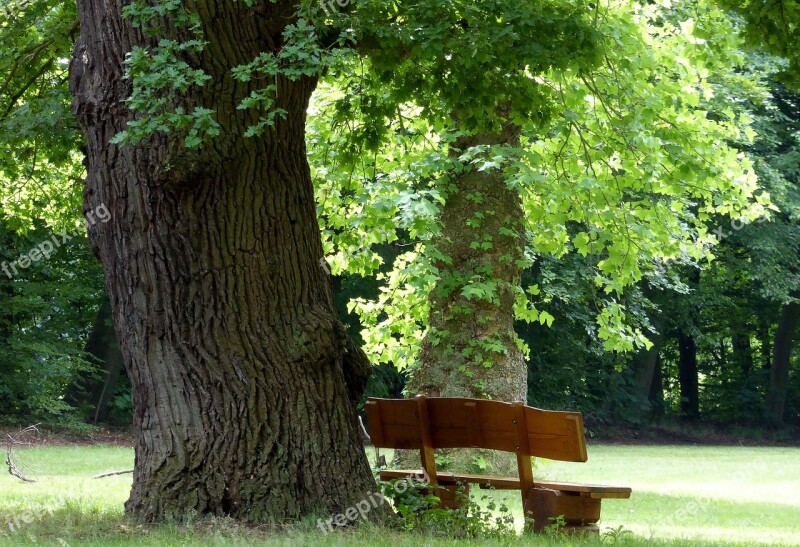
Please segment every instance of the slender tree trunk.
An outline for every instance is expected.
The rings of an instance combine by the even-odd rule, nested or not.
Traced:
[[[187,102],[215,109],[222,134],[198,151],[186,151],[175,137],[155,136],[137,145],[119,147],[108,143],[130,118],[123,101],[131,91],[122,71],[126,52],[146,41],[120,15],[124,0],[78,0],[82,33],[70,68],[74,107],[88,142],[85,206],[88,211],[105,203],[113,220],[90,228],[91,243],[103,264],[115,322],[133,389],[136,460],[132,494],[125,507],[129,514],[149,521],[210,514],[257,522],[282,522],[316,513],[328,514],[349,508],[376,489],[359,434],[354,402],[361,396],[370,369],[365,355],[349,339],[334,310],[328,273],[319,265],[323,255],[304,140],[306,109],[316,81],[279,79],[278,105],[289,114],[262,137],[244,138],[246,128],[257,121],[257,114],[237,110],[238,103],[264,82],[236,83],[229,70],[279,46],[282,29],[294,20],[295,2],[279,1],[248,7],[244,1],[200,0],[194,3],[209,43],[197,63],[213,78],[203,89],[189,90]],[[388,508],[380,505],[370,516],[384,515]]]
[[[65,400],[71,405],[85,409],[87,419],[95,423],[108,421],[111,410],[111,403],[113,399],[117,383],[124,370],[124,358],[120,350],[116,333],[113,324],[110,301],[106,295],[99,308],[95,323],[84,350],[103,371],[99,374],[93,372],[84,374],[77,378],[65,396]]]
[[[454,396],[484,398],[507,401],[527,401],[527,369],[522,353],[516,344],[514,329],[514,291],[521,278],[521,261],[524,257],[524,217],[520,195],[508,187],[498,170],[479,171],[471,170],[455,178],[456,191],[449,193],[441,215],[441,234],[432,244],[445,258],[434,263],[440,272],[440,279],[430,296],[429,333],[422,342],[421,365],[411,382],[411,391],[432,396]],[[518,127],[509,127],[499,134],[459,139],[454,145],[460,151],[479,145],[513,144],[518,142]],[[463,292],[470,284],[485,281],[496,283],[492,297],[478,297]]]
[[[11,302],[15,294],[13,282],[6,273],[0,271],[0,377],[7,381],[17,375],[16,366],[12,354],[11,343],[16,323]],[[0,211],[0,263],[7,261],[11,262],[18,257],[13,256],[14,240],[12,233],[7,229],[4,218]],[[14,406],[15,394],[13,390],[0,390],[0,414],[10,413]]]
[[[770,331],[771,323],[770,319],[763,316],[759,324],[758,334],[758,338],[761,344],[761,358],[763,365],[762,365],[764,369],[770,369],[771,367],[773,353],[771,344]]]
[[[746,379],[753,370],[754,361],[749,332],[735,332],[732,338],[732,347],[734,359],[738,369]]]
[[[658,353],[655,360],[654,372],[649,392],[649,399],[651,411],[650,416],[652,421],[659,423],[664,414],[664,396],[662,359]]]
[[[652,345],[649,350],[643,349],[636,353],[631,363],[631,367],[633,368],[637,393],[643,398],[648,398],[661,348],[662,336],[658,334],[651,338]],[[662,327],[659,323],[656,330],[660,331]]]
[[[679,378],[681,402],[680,401],[681,417],[688,419],[695,419],[699,417],[699,393],[698,374],[696,342],[693,336],[681,330],[678,335],[679,349]]]
[[[632,403],[640,410],[640,414],[643,420],[652,413],[652,404],[650,397],[652,387],[659,359],[660,343],[660,335],[653,340],[653,346],[648,350],[642,349],[635,355],[629,365],[633,372],[634,376],[634,382],[632,388],[634,392],[635,399]]]
[[[800,317],[800,303],[792,302],[784,306],[775,336],[773,363],[770,373],[770,380],[767,398],[766,418],[772,424],[777,425],[783,423],[786,398],[788,391],[789,377],[792,349],[794,337]]]

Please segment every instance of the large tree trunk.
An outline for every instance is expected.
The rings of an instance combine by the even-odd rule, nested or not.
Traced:
[[[800,303],[792,302],[784,306],[775,336],[773,363],[770,373],[770,380],[767,398],[766,418],[773,426],[783,423],[785,404],[788,390],[791,356],[794,336],[800,316]]]
[[[440,272],[440,279],[430,296],[429,333],[422,342],[421,363],[410,384],[410,391],[431,396],[471,397],[510,401],[527,401],[527,369],[522,353],[516,344],[514,329],[514,290],[521,280],[521,262],[524,257],[524,215],[519,194],[507,186],[500,172],[471,170],[454,178],[456,191],[448,193],[441,215],[441,235],[432,243],[445,259],[433,262]],[[455,154],[477,145],[513,144],[518,142],[518,127],[509,127],[500,133],[457,139]],[[465,295],[462,290],[473,282],[496,281],[496,290],[491,298]]]
[[[212,514],[259,522],[280,522],[312,514],[340,512],[376,490],[359,434],[354,402],[361,395],[370,370],[365,356],[349,339],[334,310],[329,277],[320,264],[322,249],[304,140],[306,106],[316,85],[314,79],[279,80],[279,106],[289,114],[262,137],[243,138],[246,128],[257,121],[257,114],[236,110],[240,100],[264,82],[238,83],[229,70],[279,46],[282,29],[294,20],[294,2],[259,3],[256,8],[228,0],[194,1],[209,44],[197,63],[213,78],[205,88],[189,91],[188,103],[215,109],[222,134],[199,151],[188,152],[175,137],[157,135],[135,146],[111,146],[109,139],[124,128],[130,116],[123,103],[131,88],[123,76],[123,59],[133,45],[147,43],[120,15],[124,0],[79,0],[81,33],[70,71],[74,108],[88,142],[85,206],[89,211],[105,203],[114,220],[91,227],[90,240],[103,265],[114,318],[133,389],[136,460],[132,494],[125,508],[130,515],[150,520]],[[381,505],[370,514],[378,516],[388,510]]]
[[[699,417],[699,393],[698,374],[696,342],[692,335],[681,330],[678,335],[679,351],[679,372],[680,394],[681,398],[680,405],[681,417],[692,420]]]
[[[429,331],[422,343],[420,366],[414,373],[407,387],[411,393],[439,397],[463,397],[527,402],[527,365],[517,344],[514,329],[514,289],[520,283],[522,272],[520,265],[524,255],[524,215],[519,194],[508,187],[501,174],[495,170],[480,171],[470,170],[454,178],[455,191],[449,193],[440,216],[441,234],[433,240],[433,246],[443,257],[433,262],[441,275],[430,296]],[[477,471],[474,466],[478,456],[488,462],[495,474],[514,473],[515,461],[507,454],[470,450],[443,450],[455,471]],[[518,144],[519,128],[510,126],[500,133],[460,138],[454,144],[456,157],[472,146],[483,145]],[[490,281],[497,283],[492,298],[465,295],[462,291],[472,283]],[[416,451],[395,452],[395,464],[406,468],[419,466],[419,455]]]

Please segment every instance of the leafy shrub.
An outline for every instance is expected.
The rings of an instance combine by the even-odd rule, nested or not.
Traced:
[[[435,495],[436,486],[429,486],[423,481],[412,479],[402,479],[381,484],[381,493],[391,501],[400,518],[396,525],[405,530],[425,533],[434,536],[456,539],[511,539],[516,537],[513,515],[505,504],[498,505],[487,495],[482,496],[480,505],[467,495],[463,486],[459,488],[457,498],[463,505],[457,509],[439,508],[440,498]]]

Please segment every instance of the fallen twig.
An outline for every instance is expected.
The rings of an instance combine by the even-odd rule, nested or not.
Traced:
[[[99,479],[108,477],[122,475],[127,474],[131,474],[135,471],[132,469],[130,470],[118,471],[105,473],[94,476],[93,479]]]
[[[7,453],[6,462],[9,474],[27,483],[35,483],[36,481],[25,476],[24,474],[16,464],[14,460],[14,453],[12,449],[12,445],[31,445],[34,443],[23,442],[16,439],[9,434],[7,434],[9,441],[7,445]],[[35,424],[27,427],[19,432],[19,435],[39,433],[38,424]]]
[[[18,467],[13,460],[12,453],[10,447],[7,451],[6,465],[7,463],[9,473],[13,476],[27,483],[35,483],[36,481],[28,478],[20,471]]]

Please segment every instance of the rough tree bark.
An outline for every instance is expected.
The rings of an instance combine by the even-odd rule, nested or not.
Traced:
[[[519,263],[524,257],[524,216],[520,195],[509,188],[500,173],[495,170],[480,171],[472,170],[454,178],[455,191],[449,193],[440,215],[441,232],[432,245],[446,258],[433,262],[442,275],[430,295],[429,333],[422,341],[419,368],[415,370],[407,386],[409,393],[440,397],[465,397],[509,401],[527,401],[527,364],[515,341],[514,324],[514,287],[520,283],[522,272]],[[495,473],[512,474],[516,463],[508,454],[471,450],[443,450],[455,471],[471,471],[478,456],[489,462]],[[451,154],[457,156],[469,148],[480,145],[518,144],[519,128],[510,124],[501,132],[457,139]],[[498,281],[495,297],[490,300],[466,297],[461,290],[476,280],[493,280]],[[411,468],[419,466],[419,454],[415,451],[397,450],[394,461],[400,467]],[[496,343],[497,350],[487,352],[479,343]],[[491,243],[491,248],[476,247],[476,243]],[[470,220],[478,220],[478,225],[468,226]]]
[[[770,372],[770,382],[768,388],[766,411],[766,418],[773,426],[783,423],[786,398],[788,392],[789,376],[794,335],[800,318],[800,303],[792,302],[784,306],[775,336],[773,362]]]
[[[185,103],[215,109],[222,135],[193,153],[182,147],[180,138],[157,135],[135,146],[114,146],[108,143],[131,119],[124,102],[131,85],[123,77],[123,60],[132,46],[149,44],[120,14],[125,0],[78,0],[81,33],[71,65],[72,105],[87,138],[86,210],[106,204],[114,220],[91,227],[90,240],[103,265],[115,323],[133,388],[136,465],[127,514],[147,520],[182,519],[191,514],[225,515],[248,521],[275,522],[346,509],[376,489],[359,434],[354,401],[361,395],[370,370],[365,356],[349,339],[334,310],[329,277],[320,264],[322,249],[304,140],[306,108],[316,82],[308,77],[294,82],[280,78],[278,106],[289,114],[262,137],[243,138],[246,128],[257,121],[257,114],[236,110],[240,100],[264,82],[242,83],[234,81],[229,70],[279,46],[283,28],[294,20],[295,1],[264,2],[253,8],[228,0],[199,0],[191,3],[200,16],[209,45],[193,62],[214,78],[204,88],[189,90]],[[382,505],[371,516],[387,511]]]
[[[423,341],[421,351],[421,365],[410,382],[410,392],[435,396],[486,398],[505,401],[527,401],[527,369],[523,355],[515,343],[514,326],[514,287],[519,284],[522,271],[519,264],[524,257],[524,216],[520,195],[507,186],[501,174],[495,170],[479,171],[471,170],[455,178],[456,191],[449,193],[441,214],[441,234],[432,244],[451,262],[438,261],[434,264],[443,274],[430,296],[430,333]],[[510,125],[499,133],[459,139],[455,142],[456,154],[470,147],[481,145],[518,144],[519,128]],[[496,295],[493,299],[467,298],[461,293],[464,287],[474,280],[498,280]],[[500,351],[486,351],[475,344],[494,341],[499,342]],[[477,212],[483,215],[477,226],[470,227],[467,222],[476,218]],[[475,247],[475,243],[491,243],[491,248]]]

